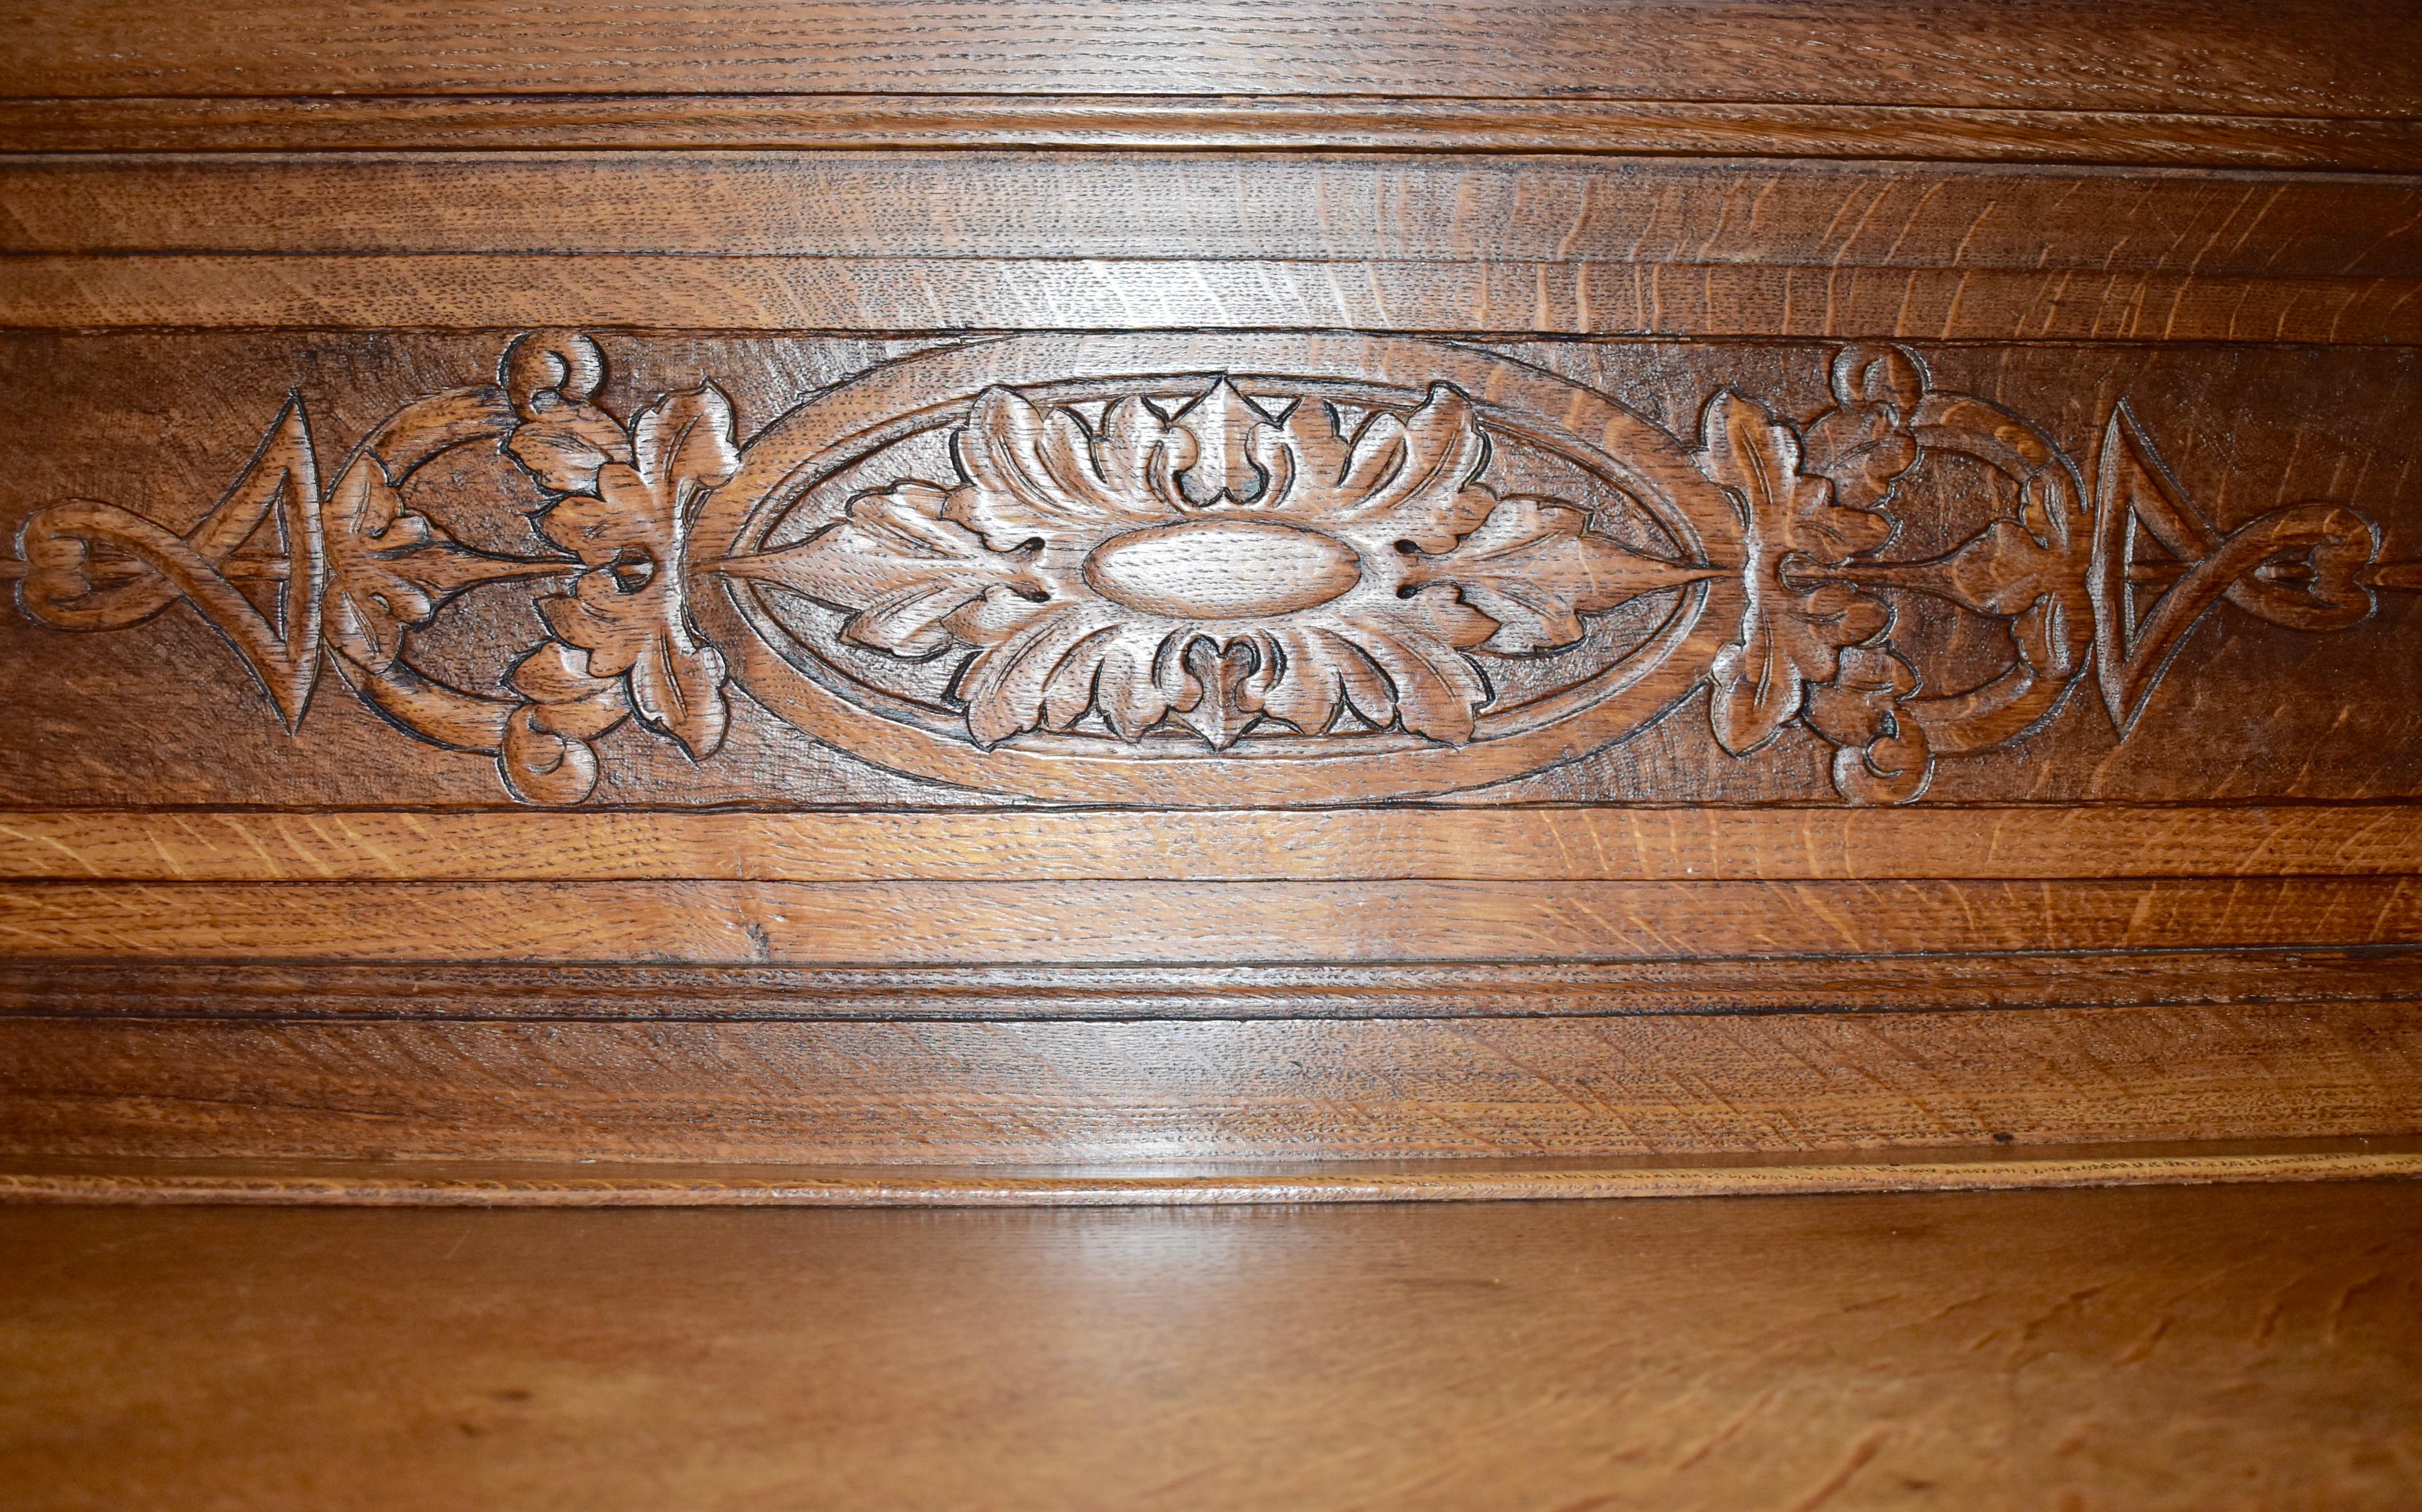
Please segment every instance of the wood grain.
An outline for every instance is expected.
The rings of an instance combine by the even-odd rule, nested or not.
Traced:
[[[1669,264],[1117,260],[918,260],[588,255],[540,259],[453,255],[260,258],[165,254],[139,258],[31,255],[13,260],[0,293],[0,323],[37,330],[158,328],[486,329],[521,324],[755,332],[951,333],[989,330],[1316,329],[1652,338],[1765,337],[2015,342],[2168,341],[2422,345],[2422,278],[2283,279],[2191,276]]]
[[[888,0],[715,0],[707,5],[572,3],[534,11],[482,6],[471,26],[461,10],[415,0],[275,0],[195,25],[175,0],[116,0],[102,7],[22,0],[0,41],[0,92],[14,96],[513,93],[929,92],[1223,94],[1536,95],[1544,90],[1636,99],[1883,102],[1975,108],[2042,106],[2361,117],[2404,114],[2416,92],[2417,22],[2395,0],[2209,5],[2187,0],[2034,0],[2016,6],[1787,3],[1749,8],[1518,0],[1396,0],[1277,8],[1242,0],[1104,8],[1070,0],[936,6]]]
[[[2390,1138],[2272,1142],[2205,1141],[2185,1144],[1876,1151],[1856,1155],[1663,1156],[1625,1159],[1359,1160],[1347,1165],[1201,1161],[1172,1170],[1068,1167],[760,1166],[506,1162],[228,1160],[0,1156],[0,1205],[556,1208],[745,1207],[1154,1207],[1295,1204],[1573,1201],[2383,1180],[2422,1178],[2422,1139]]]
[[[417,965],[330,962],[63,961],[19,957],[0,962],[0,1016],[123,1019],[875,1020],[1430,1018],[2020,1009],[2046,1007],[2267,1004],[2408,1000],[2422,996],[2422,947],[2317,948],[2279,949],[2043,951],[1791,958],[1720,957],[1618,962],[1095,967],[999,964],[966,967],[812,968],[532,964]]]
[[[1703,883],[816,883],[724,882],[0,884],[0,947],[20,957],[730,963],[889,965],[1007,961],[1147,964],[1461,960],[1658,959],[1708,955],[1785,957],[1928,952],[2422,943],[2422,880],[2400,878]]]
[[[145,1187],[112,1158],[878,1163],[1568,1158],[1602,1162],[1580,1186],[1442,1181],[1464,1196],[1894,1184],[1856,1150],[1919,1150],[1938,1185],[2386,1170],[2200,1150],[2129,1166],[2147,1142],[2408,1137],[2422,1117],[2422,710],[2407,684],[2422,611],[2413,435],[2422,414],[2422,16],[2410,4],[2131,0],[1197,4],[291,0],[203,13],[159,0],[25,0],[0,8],[0,381],[19,405],[0,446],[10,608],[1,634],[0,1148],[101,1161],[70,1194],[309,1196],[319,1179]],[[1099,1171],[993,1192],[1071,1200],[1429,1195],[1433,1178],[1121,1186]],[[882,1176],[612,1188],[775,1201],[888,1192]],[[1811,1512],[1860,1481],[1889,1432],[1764,1502]],[[1675,1154],[1742,1156],[1722,1177],[1604,1165]]]
[[[2356,800],[2414,795],[2422,718],[2375,670],[2412,656],[2422,618],[2403,578],[2417,556],[2407,434],[2422,419],[2410,349],[2045,344],[1915,349],[1940,387],[1967,389],[2036,424],[2091,477],[2120,402],[2176,480],[2173,493],[2218,534],[2325,499],[2365,516],[2378,590],[2347,585],[2339,630],[2302,634],[2196,593],[2203,616],[2169,616],[2162,646],[2111,658],[2136,670],[2104,684],[2098,670],[1995,750],[1935,764],[1926,799],[1959,804]],[[0,767],[12,803],[60,806],[490,807],[512,801],[495,759],[417,742],[353,698],[325,664],[307,717],[292,732],[228,641],[187,602],[107,635],[67,634],[6,616],[0,680],[33,717],[0,730]],[[1015,356],[1020,379],[1255,361],[1340,362],[1339,352],[1390,349],[1402,386],[1458,375],[1475,395],[1518,380],[1577,405],[1620,400],[1677,449],[1700,433],[1711,396],[1729,387],[1795,417],[1826,411],[1836,346],[1780,343],[1523,342],[1484,358],[1465,344],[1318,335],[1190,333],[1022,337],[936,347],[840,338],[612,337],[606,404],[633,416],[668,391],[721,385],[745,435],[816,394],[817,425],[881,426],[950,388],[971,396]],[[188,532],[226,496],[297,386],[323,468],[430,391],[487,377],[512,333],[129,333],[0,339],[5,372],[40,399],[39,421],[0,438],[13,494],[0,504],[0,529],[67,499],[116,500],[165,529]],[[988,793],[1214,806],[1348,800],[1331,774],[1229,773],[1224,790],[1155,769],[1113,791],[1116,762],[1089,776],[1006,752],[967,763],[966,719],[939,685],[955,657],[925,669],[838,646],[856,675],[925,677],[930,721],[962,732],[920,745],[888,718],[836,731],[798,696],[770,706],[734,694],[724,751],[703,763],[626,721],[598,747],[597,804],[983,808]],[[1681,685],[1737,629],[1738,616],[1711,611],[1695,652],[1670,659],[1611,725],[1537,726],[1521,748],[1489,743],[1460,768],[1467,782],[1549,764],[1462,802],[1837,803],[1829,747],[1799,719],[1744,761],[1717,742],[1710,708]],[[547,498],[489,446],[462,445],[413,473],[401,492],[421,520],[500,559],[480,571],[548,571],[551,545],[531,529]],[[414,665],[510,714],[502,675],[546,634],[530,606],[576,586],[552,575],[455,596],[439,623],[412,631]],[[1974,686],[2014,660],[2007,618],[1971,617],[1890,584],[1869,590],[1898,607],[1893,639],[1929,695]],[[1930,450],[1902,480],[1903,560],[1988,539],[2016,489],[1957,456]],[[922,439],[812,502],[821,520],[858,487],[953,473],[944,449]],[[778,698],[785,661],[749,652],[760,631],[736,623],[715,629],[750,689]],[[1565,472],[1554,487],[1620,518],[1625,505]],[[798,454],[795,428],[763,443],[765,480]],[[1512,479],[1555,461],[1510,442],[1497,452]],[[2143,701],[2123,743],[2108,707],[2112,685]],[[1452,774],[1372,770],[1360,780],[1452,784]],[[209,730],[207,747],[163,748],[162,729]],[[2074,630],[2094,616],[2071,591],[2063,622]],[[827,644],[840,621],[792,616]],[[487,750],[495,733],[430,735]],[[269,671],[291,702],[294,672]]]
[[[1796,165],[1541,158],[1265,158],[1203,154],[589,152],[544,154],[64,156],[0,164],[0,245],[14,253],[0,316],[15,325],[506,326],[533,323],[715,329],[947,330],[976,328],[1326,326],[1608,335],[2413,342],[2417,246],[2412,179],[2284,175],[2146,177],[2103,169],[2003,171],[1882,163]]]
[[[2406,119],[2063,109],[1956,109],[1922,106],[1587,99],[1387,98],[1367,96],[842,95],[556,95],[152,97],[0,101],[0,137],[25,152],[854,149],[1189,149],[1709,154],[2416,172],[2422,169],[2422,126]]]
[[[2422,1007],[2413,1003],[1442,1021],[533,1023],[0,1020],[0,1149],[32,1155],[300,1158],[747,1161],[851,1165],[1551,1157],[1932,1146],[2422,1134]]]
[[[1756,162],[1533,156],[1068,152],[602,152],[0,156],[0,251],[49,255],[119,252],[322,257],[517,255],[725,259],[1209,260],[1592,264],[1601,277],[1618,267],[1776,267],[2321,280],[2422,277],[2422,228],[2412,220],[2419,181],[2413,176],[1993,168],[1896,162]],[[531,313],[491,324],[532,324]]]
[[[2416,1293],[2422,1190],[2405,1183],[1686,1203],[1071,1213],[471,1213],[15,1210],[0,1215],[0,1457],[27,1512],[162,1503],[314,1512],[478,1504],[606,1512],[678,1507],[1168,1509],[1653,1505],[1857,1508],[1937,1502],[1990,1512],[2061,1505],[2215,1512],[2299,1505],[2398,1512],[2422,1488]]]
[[[0,812],[0,879],[118,881],[750,880],[773,881],[1408,880],[1533,881],[2289,876],[2422,874],[2422,811],[2407,805],[1832,810],[1401,807],[1299,812],[1050,811],[759,813],[606,811],[568,813],[354,811],[321,811],[20,810]]]

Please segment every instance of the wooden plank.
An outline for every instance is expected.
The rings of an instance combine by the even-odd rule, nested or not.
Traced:
[[[2400,119],[2137,112],[1589,99],[1378,98],[1356,95],[1219,97],[755,94],[709,96],[328,96],[0,100],[0,137],[20,151],[264,151],[1026,148],[1654,153],[1836,157],[2395,172],[2422,171],[2422,123]]]
[[[835,881],[1338,880],[1690,880],[2353,875],[2422,874],[2422,806],[2351,805],[2264,807],[1848,809],[1392,808],[1308,811],[1038,811],[765,813],[716,811],[0,811],[0,879],[172,881],[681,880]]]
[[[2013,1143],[2377,1136],[2422,1134],[2422,1004],[2407,1002],[1986,1013],[1805,1014],[1447,1021],[537,1023],[0,1020],[0,1150],[96,1157],[760,1161],[858,1164],[1557,1157]]]
[[[1924,1499],[1959,1507],[2404,1507],[2421,1491],[2422,1188],[2395,1183],[1682,1203],[1278,1208],[1248,1212],[619,1214],[16,1210],[0,1215],[0,1275],[13,1320],[0,1334],[0,1421],[15,1500],[24,1509],[239,1504],[263,1512],[385,1512],[398,1506],[578,1507],[590,1512],[809,1504],[833,1512],[977,1505],[1016,1512],[1630,1506],[1860,1508]]]
[[[1380,0],[1278,8],[1241,0],[1114,9],[1066,0],[936,6],[896,0],[716,0],[708,6],[574,0],[535,10],[509,5],[433,6],[418,0],[267,0],[197,25],[177,0],[39,1],[16,6],[0,39],[0,93],[20,96],[806,91],[1039,93],[1533,95],[1549,77],[1560,91],[1637,99],[1892,102],[1953,107],[2041,106],[2339,116],[2397,115],[2416,98],[2422,26],[2397,0],[2307,0],[2215,5],[2189,0],[2035,0],[2021,7],[1796,0],[1750,8],[1658,5],[1646,0]]]
[[[1009,1167],[668,1166],[663,1164],[148,1159],[0,1156],[0,1205],[174,1206],[581,1208],[802,1207],[1161,1207],[1282,1204],[1596,1201],[1666,1197],[2056,1189],[2102,1187],[2377,1180],[2422,1177],[2422,1141],[2408,1137],[2340,1140],[1879,1151],[1866,1155],[1681,1156],[1574,1162],[1471,1158],[1449,1161],[1359,1160],[1345,1165],[1204,1162],[1161,1170]]]
[[[10,259],[0,290],[0,323],[35,329],[182,327],[494,329],[538,324],[760,332],[953,333],[973,330],[1326,328],[1511,335],[1855,339],[1962,341],[2212,341],[2422,345],[2422,278],[2257,278],[2254,277],[1735,265],[1197,260],[861,260],[588,255],[163,256],[26,256]]]
[[[1591,264],[1598,280],[1619,268],[1752,266],[2356,281],[2422,277],[2422,230],[2412,214],[2422,180],[2402,176],[1987,168],[1898,162],[1802,163],[1531,157],[1052,152],[611,152],[0,157],[0,252],[53,255],[123,252],[336,257],[460,256],[958,260],[1308,261]]]
[[[1594,883],[810,883],[719,882],[0,884],[0,950],[26,957],[605,962],[649,961],[700,964],[1203,963],[1793,957],[1918,952],[2378,945],[2422,942],[2422,878],[2344,879]]]
[[[1707,957],[1666,961],[1391,965],[1126,967],[1025,966],[839,968],[521,964],[414,965],[326,962],[87,961],[0,958],[0,1015],[45,1017],[594,1020],[1456,1018],[1830,1011],[1940,1011],[2178,1004],[2270,1004],[2422,999],[2422,946],[2327,949],[2153,950],[1799,957],[1782,971],[1769,957]]]

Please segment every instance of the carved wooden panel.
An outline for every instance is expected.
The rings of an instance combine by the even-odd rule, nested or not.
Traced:
[[[448,387],[337,378],[352,423],[333,435],[302,391],[253,401],[272,419],[214,505],[161,497],[149,513],[96,496],[120,479],[159,498],[163,466],[134,443],[104,458],[28,436],[77,495],[21,512],[16,567],[18,701],[49,703],[53,631],[108,633],[84,661],[125,692],[103,705],[74,700],[9,747],[22,799],[66,797],[54,773],[149,797],[111,751],[168,717],[157,657],[211,704],[184,711],[257,751],[266,718],[299,735],[348,696],[425,746],[492,757],[503,795],[559,806],[614,793],[661,801],[846,801],[901,790],[889,773],[947,785],[936,796],[1193,806],[1328,804],[1475,792],[1637,800],[1783,797],[1859,804],[2052,796],[2367,796],[2413,793],[2422,726],[2375,668],[2414,654],[2422,554],[2397,436],[2415,402],[2406,357],[2246,352],[2114,360],[2071,349],[2000,357],[1990,395],[1962,388],[1975,354],[1899,344],[1512,348],[1381,336],[1040,334],[807,354],[839,382],[788,378],[799,356],[763,344],[690,346],[546,330],[511,337]],[[2286,693],[2289,679],[2329,725],[2276,770],[2280,733],[2228,703]],[[255,775],[203,753],[197,789],[264,776],[296,795],[316,784],[297,753]],[[2361,386],[2378,400],[2351,416],[2315,415],[2273,397],[2316,384]],[[401,764],[401,758],[354,720],[345,759]],[[84,344],[22,338],[17,361],[46,364]],[[364,370],[399,364],[357,341],[325,354]],[[222,647],[164,641],[162,620],[214,630]],[[651,377],[609,392],[610,347]],[[419,764],[465,796],[467,761]]]
[[[1858,1160],[1860,1149],[1968,1146],[1926,1180],[1972,1181],[2002,1143],[2191,1142],[2161,1173],[2415,1170],[2409,1146],[2221,1156],[2223,1141],[2414,1136],[2422,973],[2422,31],[2406,5],[1655,3],[906,7],[890,0],[512,7],[287,0],[193,20],[189,7],[34,3],[0,39],[0,1155],[21,1157],[969,1162],[1452,1157]],[[747,1188],[894,1196],[891,1170]],[[600,1191],[706,1190],[621,1174]]]
[[[2410,1263],[2379,1273],[2417,1207],[2376,1198],[2422,1175],[2422,14],[2414,0],[0,0],[0,1222],[20,1231],[0,1344],[0,1502],[116,1505],[391,1504],[400,1486],[514,1486],[429,1504],[700,1504],[796,1481],[817,1504],[1696,1504],[2421,1505]],[[702,1260],[678,1215],[502,1215],[520,1270],[413,1238],[445,1215],[22,1215],[16,1204],[633,1206],[1431,1203],[1594,1201],[1129,1223],[731,1214]],[[2325,1182],[2328,1200],[2075,1192],[1895,1200],[1895,1190]],[[197,1318],[173,1392],[129,1384],[126,1317]],[[659,1410],[670,1338],[744,1393]],[[962,1226],[1011,1284],[944,1299]],[[1402,1360],[1355,1362],[1357,1312],[1396,1323]],[[1601,1198],[1835,1194],[1616,1212]],[[1138,1360],[1160,1420],[1098,1389]],[[479,1314],[516,1317],[505,1353],[459,1347]],[[817,1367],[789,1421],[763,1401],[799,1360]],[[570,1284],[560,1264],[605,1225],[615,1252]],[[1474,1400],[1538,1433],[1468,1433]],[[1642,1245],[1669,1218],[1710,1245]]]

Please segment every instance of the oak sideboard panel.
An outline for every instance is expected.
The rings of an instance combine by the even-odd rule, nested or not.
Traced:
[[[38,3],[0,37],[0,1190],[62,1197],[600,1201],[1172,1200],[2072,1182],[2409,1173],[2422,1126],[2422,25],[2410,5],[1609,4],[908,8],[877,0],[521,8],[282,0],[184,23],[177,7]],[[409,1177],[402,1162],[756,1162],[792,1176]],[[1239,1177],[1203,1162],[1465,1161],[1467,1176]],[[244,1174],[257,1160],[387,1163],[383,1174]],[[1022,1162],[1078,1173],[995,1183],[948,1172]]]
[[[2422,780],[2422,709],[2378,675],[2421,652],[2422,536],[2409,441],[2422,408],[2407,350],[2037,343],[2005,349],[1885,343],[1497,343],[1298,333],[777,339],[545,334],[8,336],[0,357],[39,417],[3,440],[16,554],[5,780],[19,804],[979,804],[1007,800],[1239,808],[1468,795],[1499,802],[2150,802],[2408,798]]]

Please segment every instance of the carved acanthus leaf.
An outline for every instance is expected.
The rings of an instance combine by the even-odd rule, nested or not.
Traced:
[[[548,575],[560,569],[553,562],[492,557],[462,547],[425,516],[403,508],[401,496],[376,457],[365,451],[353,459],[321,511],[327,562],[324,629],[329,644],[357,668],[374,671],[393,667],[401,655],[405,632],[428,624],[448,599],[470,587],[505,578]]]
[[[1225,377],[1176,416],[1172,424],[1194,442],[1193,461],[1176,475],[1185,502],[1200,509],[1229,502],[1243,504],[1259,500],[1268,489],[1269,476],[1252,460],[1252,436],[1270,423],[1270,417],[1235,387]]]
[[[531,801],[545,803],[579,802],[593,789],[599,773],[590,744],[627,718],[631,711],[622,681],[591,677],[580,664],[579,654],[559,642],[549,639],[518,663],[508,676],[508,685],[527,700],[507,721],[499,751],[499,768],[509,787]]]
[[[1738,637],[1717,652],[1712,667],[1711,721],[1718,741],[1734,755],[1746,754],[1771,741],[1800,713],[1807,686],[1833,679],[1841,648],[1864,641],[1886,629],[1890,616],[1881,604],[1844,583],[1807,584],[1795,578],[1802,564],[1834,568],[1890,541],[1892,526],[1880,515],[1835,505],[1830,481],[1801,474],[1800,443],[1790,428],[1762,405],[1725,389],[1711,399],[1704,414],[1699,466],[1733,495],[1741,512],[1744,603]]]
[[[952,492],[947,507],[948,517],[977,531],[995,551],[1014,551],[1031,541],[1090,541],[1109,528],[1166,523],[1182,509],[1175,475],[1192,464],[1196,453],[1190,433],[1167,422],[1138,396],[1123,399],[1106,411],[1099,439],[1089,433],[1081,417],[1064,408],[1043,409],[1012,389],[998,386],[980,395],[952,446],[966,485]]]
[[[1899,347],[1860,344],[1843,348],[1832,367],[1831,380],[1837,405],[1809,426],[1804,470],[1832,482],[1837,503],[1865,512],[1882,508],[1901,476],[1917,461],[1921,448],[1911,428],[1928,389],[1926,373],[1913,355]]]
[[[1555,500],[1513,495],[1499,501],[1481,526],[1442,557],[1416,559],[1407,573],[1409,583],[1450,582],[1461,589],[1464,600],[1497,622],[1496,632],[1484,643],[1487,651],[1514,655],[1549,651],[1577,642],[1584,633],[1582,615],[1600,612],[1644,594],[1679,587],[1707,575],[1706,571],[1635,553],[1591,530],[1585,512]]]
[[[1930,775],[1931,754],[1924,728],[1903,706],[1920,686],[1914,669],[1889,647],[1858,645],[1841,651],[1836,678],[1809,690],[1804,718],[1813,730],[1837,747],[1832,771],[1838,791],[1856,803],[1906,803],[1922,792]]]
[[[1497,629],[1493,621],[1468,606],[1449,587],[1423,587],[1383,619],[1367,609],[1348,609],[1330,616],[1316,616],[1307,629],[1353,648],[1384,674],[1388,692],[1373,722],[1385,726],[1392,717],[1409,732],[1452,745],[1468,742],[1473,733],[1477,711],[1490,697],[1486,682],[1463,652],[1478,647]]]
[[[1495,494],[1475,480],[1488,447],[1469,401],[1441,385],[1408,417],[1375,411],[1348,441],[1329,406],[1298,402],[1281,421],[1223,379],[1169,420],[1138,395],[1110,402],[1096,430],[1073,410],[1042,406],[1005,387],[981,394],[951,444],[964,478],[952,490],[911,480],[853,500],[843,519],[802,543],[719,564],[731,575],[777,584],[848,612],[841,638],[907,658],[932,655],[957,642],[973,650],[952,682],[974,740],[985,748],[1031,731],[1072,731],[1091,716],[1124,741],[1173,725],[1225,749],[1266,717],[1305,732],[1326,732],[1347,707],[1365,722],[1454,744],[1470,739],[1488,685],[1467,655],[1501,627],[1445,582],[1415,576],[1423,550],[1450,551],[1499,507]],[[1558,557],[1564,579],[1548,590],[1545,612],[1562,630],[1579,601],[1616,588],[1592,546],[1563,537],[1568,521],[1522,501],[1471,559],[1478,580],[1518,573],[1523,552]],[[1541,611],[1505,601],[1525,645]]]
[[[587,564],[572,594],[544,599],[540,612],[558,638],[586,653],[585,671],[594,679],[625,678],[632,708],[645,724],[676,739],[695,760],[711,754],[720,745],[728,721],[723,656],[695,638],[683,605],[682,566],[684,532],[699,496],[731,479],[739,465],[731,405],[720,390],[711,385],[668,396],[633,417],[630,463],[608,462],[595,470],[596,494],[566,496],[541,518],[543,532]]]
[[[599,470],[608,464],[631,461],[631,437],[621,422],[592,402],[605,375],[604,357],[592,339],[575,332],[539,332],[519,339],[508,350],[503,366],[505,385],[519,419],[505,448],[543,488],[556,495],[593,494]]]
[[[2095,633],[2088,587],[2092,541],[2085,531],[2031,496],[2023,506],[2021,520],[1999,520],[1956,551],[1948,565],[1946,596],[1977,612],[2015,619],[2012,635],[2026,664],[2043,676],[2070,677],[2083,668]]]
[[[355,663],[373,668],[389,667],[400,654],[402,629],[427,623],[434,610],[436,596],[403,567],[401,560],[432,546],[440,537],[426,517],[402,510],[401,498],[372,457],[357,455],[338,480],[323,512],[330,580],[324,624],[332,642]]]
[[[1273,480],[1268,493],[1277,511],[1362,540],[1391,543],[1404,540],[1422,552],[1443,553],[1483,522],[1496,503],[1495,493],[1476,481],[1488,458],[1488,445],[1470,401],[1449,385],[1433,385],[1422,405],[1405,417],[1381,410],[1369,415],[1347,443],[1335,410],[1326,403],[1298,402],[1282,425],[1256,431],[1252,454]]]
[[[996,588],[1038,603],[1049,595],[1051,585],[1035,568],[1033,548],[996,552],[973,530],[945,516],[951,491],[928,482],[908,479],[881,493],[862,495],[852,501],[843,519],[802,543],[731,562],[726,569],[731,575],[768,582],[828,605],[853,610],[841,629],[841,638],[904,658],[921,659],[939,654],[957,641],[945,621]]]

